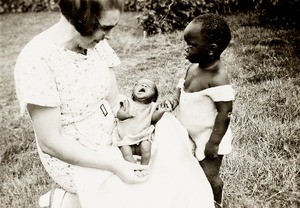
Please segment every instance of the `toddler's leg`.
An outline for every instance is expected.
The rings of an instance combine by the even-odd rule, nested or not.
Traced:
[[[218,158],[209,159],[205,158],[205,159],[199,162],[205,173],[211,185],[213,191],[214,197],[215,202],[220,205],[222,206],[222,198],[223,186],[223,182],[219,174],[222,161],[223,155],[218,155]]]
[[[132,148],[129,146],[121,146],[120,149],[125,160],[129,162],[136,163],[135,158],[134,160],[133,155]]]

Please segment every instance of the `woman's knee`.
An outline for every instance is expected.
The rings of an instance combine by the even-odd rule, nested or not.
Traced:
[[[81,205],[77,194],[74,194],[67,192],[65,195],[61,204],[61,208],[81,208]]]

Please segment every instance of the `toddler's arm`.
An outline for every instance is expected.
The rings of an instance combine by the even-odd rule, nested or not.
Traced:
[[[176,89],[172,96],[171,96],[160,103],[160,105],[161,107],[171,109],[172,111],[176,109],[175,108],[179,105],[180,92],[180,88],[176,88]]]
[[[215,102],[216,107],[218,112],[215,121],[214,127],[211,135],[209,140],[206,145],[205,152],[205,156],[208,157],[216,157],[218,152],[218,147],[220,143],[228,128],[230,121],[230,117],[232,110],[232,101],[227,101],[225,102]]]

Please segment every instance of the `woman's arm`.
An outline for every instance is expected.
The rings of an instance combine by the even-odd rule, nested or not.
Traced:
[[[138,166],[135,164],[132,165],[128,163],[119,156],[108,150],[98,151],[93,151],[83,146],[74,140],[67,138],[62,134],[60,108],[56,107],[44,107],[32,104],[28,104],[27,107],[33,123],[38,143],[42,151],[65,162],[75,165],[92,168],[107,170],[115,173],[123,180],[128,183],[135,183],[144,181],[134,174],[134,170],[146,169],[144,166]]]
[[[121,101],[126,98],[125,96],[119,93],[119,91],[118,87],[117,82],[114,71],[111,68],[110,70],[110,90],[109,94],[106,98],[106,99],[109,103],[113,111],[114,115],[117,115],[117,111],[119,110],[120,106],[120,101]]]

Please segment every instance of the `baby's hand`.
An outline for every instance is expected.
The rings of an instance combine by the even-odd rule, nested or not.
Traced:
[[[120,107],[117,113],[117,118],[120,120],[125,120],[129,118],[130,118],[134,117],[130,114],[128,107],[128,102],[124,101],[122,102],[120,102]]]

